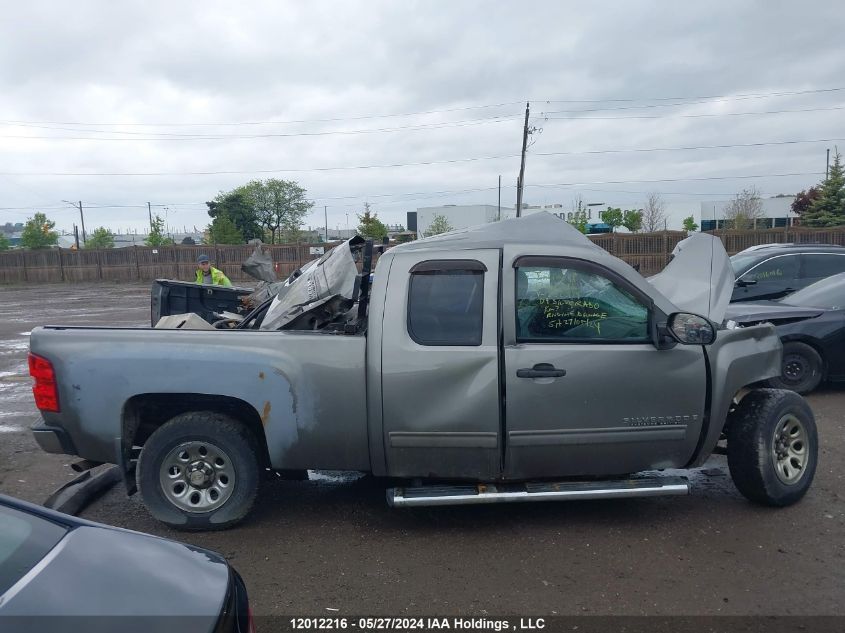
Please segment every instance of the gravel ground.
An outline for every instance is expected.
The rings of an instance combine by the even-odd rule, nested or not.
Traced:
[[[240,527],[223,533],[182,534],[171,530],[149,518],[138,497],[127,498],[119,485],[83,512],[85,518],[178,539],[222,552],[246,578],[255,614],[358,614],[725,615],[845,615],[845,503],[842,490],[845,459],[845,386],[827,387],[808,398],[817,417],[821,441],[820,462],[813,488],[801,504],[777,511],[748,504],[732,486],[724,458],[716,456],[692,475],[692,495],[685,497],[405,510],[387,508],[383,483],[368,477],[313,472],[309,482],[271,481],[263,487],[256,509]],[[39,503],[73,475],[67,466],[74,458],[41,453],[26,430],[40,419],[32,403],[25,361],[30,328],[46,323],[146,326],[149,318],[149,285],[100,285],[0,287],[0,492]]]

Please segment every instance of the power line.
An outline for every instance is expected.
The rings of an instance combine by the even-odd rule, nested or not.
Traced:
[[[316,168],[265,169],[261,170],[226,170],[195,172],[108,172],[94,173],[72,172],[0,172],[0,176],[39,176],[43,177],[52,176],[60,177],[68,176],[77,177],[86,176],[109,177],[132,176],[193,176],[265,174],[286,172],[295,173],[374,169],[442,164],[448,164],[512,158],[520,155],[515,155],[465,158],[436,161],[425,161],[410,163],[399,163],[375,165],[339,166]]]
[[[69,140],[134,142],[229,140],[243,140],[269,138],[285,138],[342,135],[354,135],[378,133],[389,133],[403,131],[422,131],[447,128],[464,127],[513,121],[522,115],[511,115],[491,118],[387,128],[379,128],[356,130],[343,130],[312,132],[282,133],[269,133],[245,135],[184,135],[164,133],[154,137],[135,137],[131,138],[72,136],[43,136],[2,134],[0,138],[44,140]],[[710,113],[683,115],[676,114],[620,116],[606,117],[566,117],[552,116],[534,117],[543,120],[622,120],[680,118],[702,118],[736,116],[750,116],[844,110],[845,106],[732,113]],[[144,134],[133,132],[115,132],[104,130],[75,130],[68,128],[51,128],[43,126],[25,125],[29,127],[69,131],[82,131],[109,134]],[[569,112],[587,112],[599,110],[581,110]]]
[[[82,125],[133,127],[207,127],[277,125],[311,123],[322,123],[390,118],[397,118],[466,111],[520,105],[524,100],[506,102],[400,113],[361,115],[325,118],[228,122],[185,122],[181,123],[167,122],[144,123],[140,122],[92,122],[70,121],[42,121],[7,119],[0,122],[10,124]],[[780,91],[757,93],[742,93],[734,95],[720,95],[657,97],[607,98],[593,99],[528,99],[540,103],[630,103],[640,101],[682,101],[711,99],[730,100],[740,100],[837,92],[845,90],[845,86],[828,88],[788,91]]]
[[[552,116],[544,117],[544,120],[616,120],[639,119],[693,118],[700,118],[730,116],[749,116],[791,113],[798,113],[843,110],[845,106],[830,107],[801,109],[789,109],[769,111],[746,112],[734,113],[717,113],[682,115],[676,114],[654,115],[640,115],[609,117],[562,117]]]
[[[518,116],[504,116],[482,119],[398,127],[355,130],[344,130],[313,132],[283,133],[271,133],[247,135],[186,135],[170,134],[153,137],[116,138],[108,137],[16,135],[2,134],[0,138],[40,140],[56,140],[115,141],[120,142],[139,141],[143,142],[166,141],[242,140],[266,138],[281,138],[384,133],[403,131],[414,131],[473,126],[491,123],[499,123],[515,120]],[[684,118],[700,118],[742,116],[751,116],[845,110],[845,106],[732,113],[714,113],[681,115],[677,114],[620,116],[608,117],[573,117],[545,116],[536,118],[544,120],[617,120]],[[114,132],[103,130],[84,130],[90,132],[112,134],[140,134],[133,132]],[[80,131],[64,128],[45,128],[69,131]]]
[[[127,122],[122,123],[106,122],[38,121],[16,120],[4,120],[0,123],[16,124],[23,123],[61,125],[79,125],[153,127],[206,127],[276,125],[311,123],[322,123],[363,120],[383,118],[396,118],[482,109],[520,105],[523,101],[516,101],[494,104],[486,104],[454,108],[439,109],[406,113],[399,113],[372,115],[366,115],[317,119],[249,121],[233,122],[217,122],[201,123],[197,122],[179,123],[149,123]]]
[[[673,151],[707,150],[712,149],[745,148],[815,143],[843,141],[845,138],[834,138],[830,139],[806,140],[773,141],[769,142],[711,145],[689,146],[673,147],[615,149],[557,152],[532,152],[531,155],[536,156],[588,155],[597,154],[632,153]]]
[[[540,100],[549,103],[591,103],[614,102],[654,101],[673,100],[690,100],[713,99],[749,98],[802,95],[807,94],[836,92],[845,90],[845,87],[835,87],[831,88],[813,89],[797,91],[786,91],[762,93],[742,93],[734,95],[712,95],[677,97],[651,97],[629,98],[614,98],[587,100],[575,100],[571,99],[557,100]]]
[[[16,127],[25,127],[61,131],[132,135],[132,138],[72,136],[42,136],[2,134],[0,138],[52,140],[132,141],[179,141],[280,138],[343,135],[354,135],[408,131],[423,131],[435,129],[465,127],[504,122],[516,119],[521,115],[502,116],[447,122],[379,128],[348,130],[335,130],[310,132],[243,134],[190,134],[156,133],[156,136],[149,136],[149,132],[128,132],[88,129],[63,128],[29,124],[7,124]]]
[[[462,163],[506,159],[519,157],[520,153],[504,155],[401,163],[303,168],[284,168],[253,170],[227,170],[184,172],[102,172],[96,173],[74,172],[0,172],[0,176],[39,177],[110,177],[149,176],[153,177],[166,176],[246,175],[253,174],[325,172],[329,171],[362,170]],[[624,153],[690,151],[718,149],[763,147],[770,146],[836,142],[845,140],[845,138],[826,138],[807,140],[792,140],[737,144],[708,145],[673,147],[612,149],[534,153],[535,156],[555,156]]]
[[[672,178],[648,180],[624,180],[581,182],[541,184],[529,185],[527,186],[548,188],[590,185],[621,184],[646,183],[681,182],[693,182],[723,180],[744,179],[793,177],[802,176],[818,176],[824,172],[797,172],[795,173],[767,174],[722,176],[718,176],[691,178]]]
[[[532,184],[525,187],[546,188],[569,187],[588,187],[592,185],[688,182],[765,178],[780,178],[804,176],[818,176],[824,172],[798,172],[791,173],[743,175],[659,179],[647,180],[627,180]],[[386,204],[411,202],[415,200],[446,196],[498,190],[497,186],[473,188],[418,192],[361,193],[338,196],[313,197],[312,200],[316,202],[344,200],[360,200],[380,198],[398,198],[384,203]],[[146,204],[126,204],[120,205],[85,202],[87,209],[136,208],[147,208]],[[14,210],[53,210],[76,211],[77,207],[67,206],[55,207],[41,206],[27,207],[17,206],[15,207],[0,207],[1,211]],[[680,195],[703,196],[734,195],[735,192],[728,193],[710,192],[660,192],[666,195]],[[173,202],[169,203],[153,203],[151,207],[196,206],[205,206],[206,202]],[[587,189],[585,190],[606,193],[623,193],[641,195],[649,192],[614,189]],[[327,205],[334,208],[354,205]],[[516,185],[503,185],[507,189],[514,189]],[[407,196],[417,196],[408,200]]]

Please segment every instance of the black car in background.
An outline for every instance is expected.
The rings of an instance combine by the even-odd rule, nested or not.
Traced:
[[[52,632],[109,631],[156,633],[175,632],[252,633],[253,627],[245,586],[237,572],[218,554],[178,542],[86,521],[5,496],[0,494],[0,631]]]
[[[845,247],[833,245],[779,244],[766,244],[752,247],[730,257],[736,280],[731,302],[764,300],[783,297],[829,276],[845,272]]]
[[[773,323],[783,344],[782,376],[768,381],[772,387],[791,389],[803,394],[814,390],[822,380],[840,381],[845,380],[845,272],[817,282],[780,300],[730,304],[725,319],[730,327],[732,322],[741,327],[767,322]]]

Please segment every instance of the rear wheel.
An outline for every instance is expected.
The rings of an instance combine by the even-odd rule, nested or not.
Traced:
[[[242,520],[252,507],[258,490],[260,470],[256,439],[247,427],[231,417],[213,412],[189,412],[177,416],[163,425],[152,434],[142,449],[138,466],[138,485],[147,508],[155,518],[177,529],[194,531],[225,529]]]
[[[782,371],[780,376],[768,380],[766,384],[777,389],[788,389],[803,394],[809,393],[818,387],[822,379],[823,367],[823,361],[818,352],[811,346],[801,342],[795,341],[783,344]]]
[[[817,465],[818,447],[818,436],[812,411],[802,397],[791,391],[770,389],[759,389],[746,395],[731,416],[727,431],[727,453],[730,472],[735,485],[746,498],[760,504],[774,506],[791,505],[802,498],[811,485]]]

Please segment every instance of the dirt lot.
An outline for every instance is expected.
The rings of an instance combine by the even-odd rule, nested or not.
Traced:
[[[392,510],[385,503],[383,486],[376,480],[313,472],[311,482],[272,481],[263,488],[256,510],[242,526],[223,533],[181,534],[152,521],[137,496],[127,499],[119,486],[83,512],[86,518],[183,540],[223,552],[245,577],[256,614],[526,614],[701,615],[792,614],[845,615],[845,501],[842,496],[845,461],[845,387],[829,387],[810,397],[821,435],[820,463],[813,489],[802,503],[780,511],[752,506],[732,487],[724,458],[716,457],[692,475],[693,489],[690,497],[463,508]],[[73,474],[67,466],[73,458],[41,453],[26,430],[40,418],[31,401],[26,365],[27,337],[33,326],[50,323],[146,326],[149,316],[149,286],[95,285],[0,288],[0,492],[39,502]]]

